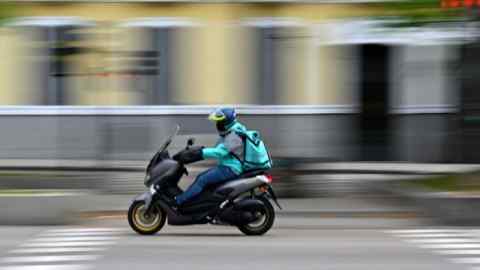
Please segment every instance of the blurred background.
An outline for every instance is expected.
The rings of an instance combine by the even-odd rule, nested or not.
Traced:
[[[474,163],[479,161],[475,134],[477,117],[476,102],[476,37],[475,18],[476,8],[442,8],[439,1],[422,0],[402,3],[365,2],[299,3],[234,2],[230,3],[96,2],[15,1],[1,6],[5,18],[0,29],[2,69],[0,75],[1,126],[0,157],[10,159],[146,160],[160,143],[165,130],[177,123],[183,127],[183,134],[212,134],[214,130],[204,117],[216,105],[231,104],[239,109],[242,120],[253,129],[260,129],[275,156],[302,158],[323,158],[346,161],[389,161]]]
[[[470,0],[350,1],[230,1],[220,2],[186,1],[9,1],[0,3],[0,127],[0,186],[5,193],[26,195],[38,192],[92,192],[103,195],[125,194],[127,198],[143,190],[144,166],[176,123],[183,129],[175,141],[173,152],[185,146],[186,138],[194,136],[200,145],[213,145],[216,140],[215,128],[205,118],[216,106],[233,106],[238,110],[240,119],[251,129],[260,130],[275,161],[276,186],[283,197],[335,197],[351,195],[373,196],[379,195],[370,182],[430,175],[436,176],[476,170],[476,163],[480,163],[480,94],[479,43],[479,3]],[[197,173],[212,163],[200,163],[191,169]],[[473,192],[474,182],[463,188]],[[191,177],[182,184],[188,186]]]
[[[480,258],[480,1],[474,0],[135,0],[121,1],[69,0],[0,0],[0,226],[0,270],[61,270],[154,268],[193,269],[274,269],[371,270],[382,269],[417,270],[478,269]],[[284,210],[276,209],[275,228],[262,238],[240,237],[235,228],[217,226],[185,227],[166,226],[157,236],[141,237],[128,228],[125,214],[134,196],[146,190],[143,183],[146,164],[177,124],[182,128],[169,150],[172,154],[186,146],[187,139],[194,136],[198,145],[213,146],[218,136],[207,115],[218,106],[233,106],[246,127],[260,132],[274,159],[273,184]],[[185,188],[197,174],[215,163],[205,161],[188,166],[191,174],[179,183]]]

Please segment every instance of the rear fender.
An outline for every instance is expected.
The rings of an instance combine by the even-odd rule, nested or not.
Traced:
[[[282,209],[282,208],[277,199],[277,197],[271,185],[268,184],[267,187],[268,192],[270,197],[274,202],[281,211]]]

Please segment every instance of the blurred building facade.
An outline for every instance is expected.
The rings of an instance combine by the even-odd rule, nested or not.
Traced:
[[[345,103],[351,103],[347,95],[336,95],[335,91],[318,90],[335,84],[334,80],[325,80],[330,75],[327,68],[333,57],[315,44],[315,38],[323,38],[322,32],[317,37],[313,25],[328,18],[365,13],[360,5],[286,4],[253,3],[249,4],[229,3],[220,4],[171,2],[165,3],[138,2],[94,3],[19,2],[15,13],[20,16],[1,30],[9,46],[2,51],[2,58],[10,59],[11,64],[2,73],[2,89],[16,89],[23,94],[4,91],[0,99],[4,105],[155,105],[231,104],[338,104],[337,96]],[[19,70],[23,71],[25,80],[18,80]],[[39,91],[38,84],[44,88]]]
[[[321,157],[336,160],[394,160],[436,162],[478,162],[480,157],[470,152],[475,145],[477,110],[475,88],[475,41],[466,38],[461,26],[401,30],[393,34],[381,23],[355,17],[383,14],[379,7],[362,3],[294,3],[235,2],[215,3],[185,2],[38,2],[18,1],[15,5],[15,18],[7,21],[0,29],[2,69],[0,73],[0,121],[4,131],[0,145],[0,158],[144,159],[150,154],[173,123],[180,123],[187,133],[205,138],[201,143],[214,143],[206,134],[214,132],[206,123],[204,115],[216,104],[233,104],[238,107],[242,118],[251,126],[262,131],[276,156]]]

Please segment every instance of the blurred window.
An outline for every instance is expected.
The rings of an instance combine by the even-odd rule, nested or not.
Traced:
[[[247,22],[245,25],[250,28],[253,34],[253,51],[252,56],[253,62],[250,77],[253,81],[253,87],[256,97],[257,103],[261,104],[274,105],[289,102],[299,102],[292,98],[290,92],[297,92],[300,96],[303,94],[302,87],[305,82],[303,75],[298,75],[304,71],[306,60],[304,57],[305,49],[302,42],[307,38],[302,30],[302,24],[293,20],[287,19],[258,19]],[[291,87],[296,84],[295,88]]]
[[[173,101],[172,97],[177,86],[175,78],[182,76],[175,75],[174,69],[177,62],[176,54],[178,49],[177,38],[180,29],[193,25],[185,21],[168,18],[152,18],[154,19],[133,20],[122,25],[127,30],[128,36],[124,42],[127,43],[127,50],[119,53],[121,65],[124,67],[122,73],[126,73],[131,77],[129,87],[132,91],[136,91],[141,96],[140,101],[141,105],[172,105]]]
[[[87,38],[86,29],[90,28],[93,24],[78,19],[62,17],[38,17],[19,19],[10,25],[17,28],[16,32],[24,36],[26,40],[30,41],[29,45],[31,54],[29,58],[30,63],[29,68],[22,76],[28,76],[31,81],[29,92],[31,93],[33,104],[42,105],[70,105],[75,103],[71,87],[73,77],[85,75],[79,72],[78,65],[79,56],[87,52],[88,48],[83,43]]]

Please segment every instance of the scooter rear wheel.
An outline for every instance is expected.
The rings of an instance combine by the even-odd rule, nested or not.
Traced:
[[[145,201],[136,201],[131,204],[128,213],[128,220],[129,224],[133,230],[140,234],[145,235],[151,235],[157,233],[165,225],[166,219],[166,212],[162,208],[157,205],[153,205],[149,214],[145,213]]]
[[[243,225],[238,226],[238,229],[246,235],[262,235],[269,231],[273,225],[275,218],[275,212],[273,207],[269,200],[265,198],[256,198],[261,200],[264,206],[261,210],[254,213],[253,214],[257,216],[257,220],[249,224]]]

